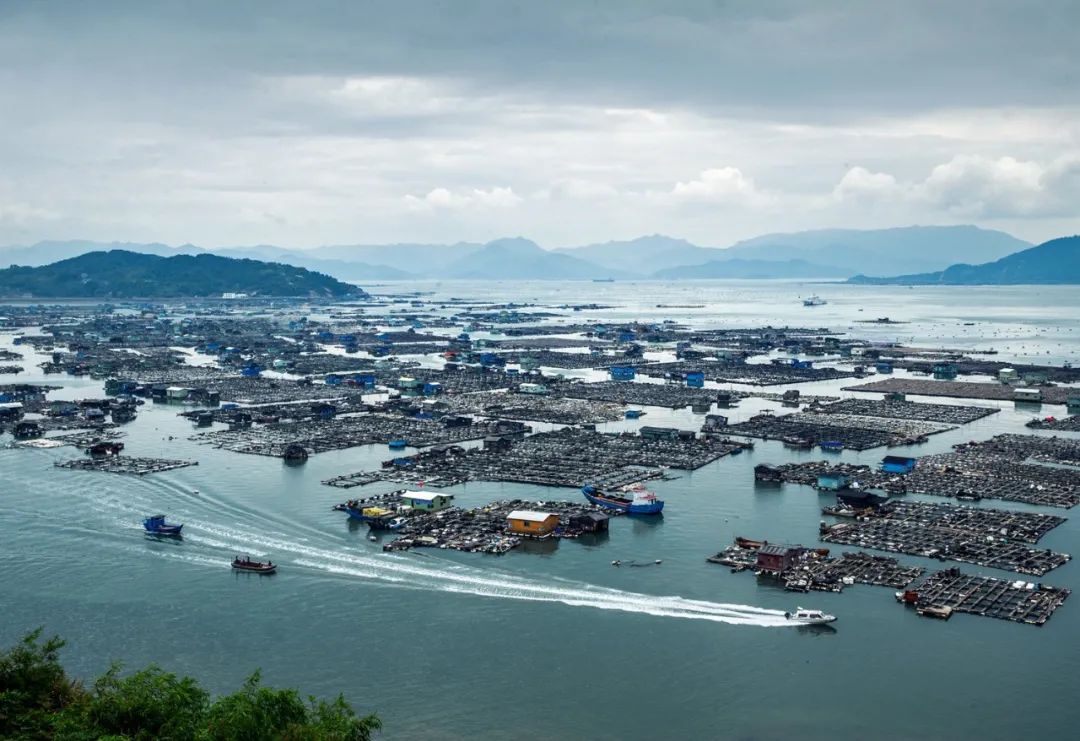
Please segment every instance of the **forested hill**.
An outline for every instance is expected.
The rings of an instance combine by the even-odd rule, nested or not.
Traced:
[[[0,296],[35,298],[161,298],[212,297],[227,293],[243,293],[253,296],[351,298],[366,297],[364,290],[324,274],[285,264],[204,254],[165,257],[122,250],[112,250],[88,253],[40,267],[13,266],[0,271]]]
[[[1071,236],[1052,240],[992,262],[979,265],[957,264],[938,272],[882,278],[874,278],[861,275],[851,278],[849,282],[867,284],[956,285],[1076,284],[1080,284],[1080,236]]]

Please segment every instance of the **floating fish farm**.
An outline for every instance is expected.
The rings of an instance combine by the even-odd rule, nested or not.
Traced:
[[[996,407],[965,406],[889,400],[875,400],[859,398],[842,399],[834,403],[815,407],[814,411],[823,414],[838,414],[944,423],[951,425],[961,425],[970,423],[998,412]]]
[[[983,576],[964,574],[956,567],[932,573],[925,581],[896,596],[899,602],[913,606],[923,615],[947,619],[954,611],[1040,626],[1045,624],[1071,593],[1070,589],[1020,581],[1012,581]]]
[[[507,526],[508,516],[512,511],[523,510],[557,514],[560,523],[546,538],[575,538],[592,532],[576,524],[585,516],[591,527],[595,527],[597,521],[592,515],[598,516],[604,524],[603,532],[607,531],[606,520],[615,513],[587,503],[556,501],[532,501],[512,500],[497,502],[478,508],[466,510],[454,507],[431,513],[419,513],[409,516],[398,532],[400,536],[384,546],[384,550],[405,550],[416,547],[431,547],[477,553],[502,554],[520,545],[525,536],[510,533]]]
[[[122,456],[118,455],[108,457],[77,459],[66,461],[58,461],[54,463],[55,467],[65,469],[87,471],[98,471],[139,476],[198,465],[198,461],[176,460]]]
[[[779,440],[795,445],[809,448],[824,443],[835,443],[846,449],[860,451],[879,447],[909,444],[920,441],[928,435],[944,431],[950,428],[934,424],[882,418],[852,417],[830,414],[797,413],[786,415],[759,414],[746,421],[726,427],[727,434],[771,440]]]
[[[593,424],[618,420],[624,417],[622,405],[613,403],[580,399],[555,398],[539,394],[487,392],[446,397],[435,403],[455,414],[469,414],[487,417],[570,425]]]
[[[558,388],[558,393],[568,398],[595,400],[623,404],[650,406],[678,409],[696,405],[711,405],[716,404],[722,393],[725,397],[738,398],[729,392],[722,392],[716,389],[691,388],[678,385],[605,381],[605,382],[569,384]]]
[[[890,378],[842,389],[848,391],[913,394],[913,395],[1011,401],[1016,400],[1016,388],[996,382],[981,383],[905,378]],[[1076,390],[1068,387],[1048,386],[1040,388],[1043,402],[1051,404],[1065,404],[1068,398],[1076,394]]]
[[[821,541],[877,550],[969,563],[980,566],[1040,576],[1068,562],[1072,556],[1028,547],[1025,543],[1034,543],[1048,531],[1062,522],[1062,518],[1034,513],[970,508],[939,504],[890,501],[852,521],[831,525],[821,523]]]
[[[409,419],[401,416],[374,414],[361,414],[328,419],[262,425],[238,429],[223,430],[195,434],[192,439],[218,448],[240,453],[282,457],[290,446],[301,446],[310,454],[372,444],[387,444],[398,441],[405,443],[399,446],[419,447],[481,439],[491,435],[523,434],[530,429],[520,422],[480,423],[465,419],[463,424],[450,426],[442,421]]]
[[[802,546],[780,546],[780,550],[790,555],[787,565],[779,574],[758,569],[758,553],[768,542],[750,541],[739,538],[735,543],[705,560],[730,567],[734,573],[749,570],[780,579],[786,590],[805,592],[813,591],[840,592],[848,585],[864,584],[902,588],[921,576],[924,570],[921,566],[902,566],[897,559],[863,553],[844,553],[837,557],[830,557],[826,549],[809,549]]]
[[[740,446],[729,441],[697,438],[694,433],[667,435],[659,439],[636,434],[606,434],[574,428],[566,428],[560,431],[534,434],[518,442],[503,438],[481,449],[465,450],[456,446],[445,446],[411,456],[385,461],[381,471],[352,474],[323,481],[327,485],[345,488],[381,481],[404,483],[424,482],[427,486],[444,487],[472,481],[513,482],[576,488],[588,482],[603,488],[630,484],[661,477],[668,468],[694,470],[728,454]]]

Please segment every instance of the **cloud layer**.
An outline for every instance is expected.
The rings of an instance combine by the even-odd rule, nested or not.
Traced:
[[[976,9],[953,3],[852,4],[828,3],[458,3],[258,4],[8,3],[0,16],[0,243],[72,237],[228,244],[271,242],[303,246],[323,243],[478,240],[521,233],[553,246],[664,231],[715,246],[767,231],[836,226],[977,222],[1035,240],[1080,230],[1080,56],[1070,52],[1080,7],[1070,2],[1010,3],[987,0]]]

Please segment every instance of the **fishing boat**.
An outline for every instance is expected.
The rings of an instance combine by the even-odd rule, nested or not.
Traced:
[[[144,528],[148,534],[156,535],[177,537],[181,535],[183,524],[171,524],[166,522],[165,515],[153,515],[144,519],[143,524]]]
[[[630,514],[659,514],[664,506],[664,502],[658,499],[655,494],[649,491],[640,485],[625,487],[614,492],[605,492],[591,485],[582,486],[582,492],[588,501],[605,508],[620,510]]]
[[[248,556],[241,557],[236,555],[232,563],[232,568],[235,570],[252,572],[262,574],[273,574],[276,570],[276,565],[269,561],[265,562],[255,561]]]
[[[793,612],[786,612],[785,617],[789,622],[810,625],[821,625],[833,622],[837,619],[835,616],[827,614],[820,610],[807,609],[799,607]]]
[[[809,307],[818,306],[827,304],[827,301],[819,296],[814,295],[803,300],[803,305]]]

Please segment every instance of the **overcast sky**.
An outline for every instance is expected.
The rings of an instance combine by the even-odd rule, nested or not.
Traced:
[[[818,228],[973,223],[1039,241],[1080,229],[1080,2],[1062,1],[753,2],[501,1],[385,2],[27,2],[4,0],[0,4],[0,244],[79,238],[229,245],[268,243],[286,245],[475,240],[522,234],[550,247],[660,232],[714,247],[766,232]]]

